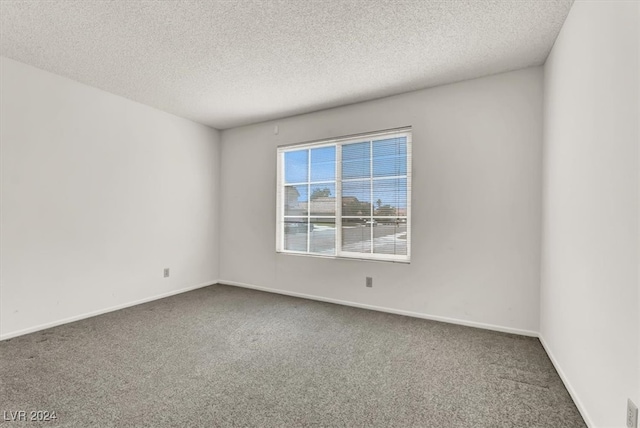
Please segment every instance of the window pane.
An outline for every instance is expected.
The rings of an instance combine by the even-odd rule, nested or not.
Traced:
[[[279,230],[281,234],[278,239],[277,250],[319,255],[337,256],[358,254],[363,259],[390,260],[389,255],[396,255],[395,259],[408,261],[407,233],[410,178],[407,174],[410,167],[410,131],[398,130],[391,135],[367,134],[341,141],[329,140],[297,147],[278,148],[281,184],[278,190]],[[336,218],[338,210],[342,216],[341,220]],[[335,227],[339,221],[342,227]]]
[[[352,216],[367,217],[372,215],[371,208],[371,180],[363,180],[361,181],[355,181],[343,182],[342,187],[342,216]]]
[[[335,218],[312,218],[311,221],[310,248],[310,252],[314,253],[330,255],[334,255],[335,253],[336,232],[335,227]]]
[[[285,183],[300,183],[308,181],[308,150],[301,150],[297,151],[284,152],[284,173]]]
[[[311,182],[326,181],[335,181],[335,165],[336,160],[335,155],[335,147],[322,147],[324,148],[312,149],[311,152]]]
[[[373,252],[377,254],[407,255],[407,228],[406,219],[396,218],[398,219],[378,218],[374,218],[376,225],[374,231]]]
[[[342,178],[345,179],[370,177],[370,142],[365,142],[361,143],[346,144],[342,146]]]
[[[284,186],[284,215],[288,216],[295,215],[306,215],[308,207],[308,189],[307,185],[299,185],[295,186]]]
[[[374,215],[381,216],[407,216],[407,179],[402,179],[387,179],[373,180],[373,189]]]
[[[307,251],[308,226],[307,219],[302,217],[297,218],[284,218],[284,249],[291,251]]]
[[[321,184],[311,185],[311,215],[326,216],[335,216],[336,210],[335,187],[335,183],[329,184]]]
[[[407,160],[406,137],[373,141],[373,177],[392,176],[407,175]]]
[[[365,224],[363,221],[346,223],[343,220],[342,233],[342,251],[361,253],[371,253],[371,226]]]

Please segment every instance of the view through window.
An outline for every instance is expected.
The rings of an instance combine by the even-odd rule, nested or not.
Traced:
[[[409,127],[395,130],[278,148],[278,197],[277,252],[400,261],[409,261],[410,255],[411,132]]]

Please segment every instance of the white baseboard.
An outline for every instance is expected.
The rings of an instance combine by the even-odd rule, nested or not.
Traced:
[[[0,341],[20,336],[38,331],[84,319],[133,306],[168,297],[208,286],[218,283],[217,279],[196,285],[172,291],[146,298],[110,307],[55,321],[0,335]]]
[[[430,320],[496,331],[526,336],[535,337],[539,336],[538,332],[501,326],[490,324],[432,315],[416,312],[402,310],[336,299],[319,296],[260,286],[240,282],[220,279],[217,283],[222,284],[258,290],[273,293],[303,298],[365,309]]]
[[[538,337],[543,347],[560,377],[582,417],[589,428],[596,428],[596,426],[590,417],[579,397],[569,381],[569,380],[559,364],[547,343],[545,341],[541,333],[539,333]]]

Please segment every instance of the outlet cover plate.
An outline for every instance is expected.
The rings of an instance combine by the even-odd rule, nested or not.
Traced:
[[[627,408],[627,427],[630,428],[638,428],[638,409],[631,399],[628,399]]]

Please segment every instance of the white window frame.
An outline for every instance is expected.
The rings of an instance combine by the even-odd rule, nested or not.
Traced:
[[[405,127],[395,129],[355,135],[330,139],[283,146],[279,146],[277,151],[276,249],[277,253],[329,258],[340,258],[387,261],[409,263],[411,258],[411,224],[412,154],[411,150],[412,142],[412,127]],[[387,139],[406,137],[407,163],[406,179],[407,183],[407,203],[406,210],[407,238],[407,255],[381,254],[373,253],[374,245],[373,240],[374,226],[370,227],[372,236],[371,243],[371,253],[348,252],[342,250],[342,158],[342,145]],[[285,153],[300,150],[321,148],[323,147],[336,147],[336,157],[335,181],[326,181],[335,183],[335,198],[336,202],[335,219],[335,254],[329,255],[309,252],[310,242],[310,222],[307,223],[307,251],[285,250],[284,239],[285,199],[283,195],[285,186],[283,171]],[[308,199],[307,219],[323,217],[310,215],[310,193]],[[373,169],[371,168],[371,180],[381,179],[404,178],[404,176],[373,178]],[[402,216],[380,216],[370,215],[371,218],[396,218]],[[374,154],[370,151],[371,162]],[[310,177],[304,184],[310,183]],[[308,168],[309,172],[311,168],[310,162]],[[375,202],[371,201],[372,207]]]

